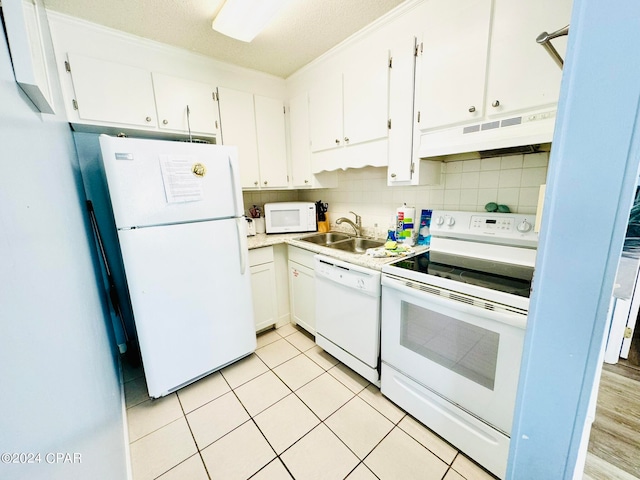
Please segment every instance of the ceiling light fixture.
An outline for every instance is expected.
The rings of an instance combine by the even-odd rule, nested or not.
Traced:
[[[257,35],[276,15],[291,0],[226,0],[220,11],[213,21],[212,26],[213,29],[227,36],[246,42],[251,42]]]

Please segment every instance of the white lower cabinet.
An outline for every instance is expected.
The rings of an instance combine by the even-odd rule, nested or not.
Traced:
[[[253,306],[256,331],[262,330],[276,324],[278,319],[277,291],[276,284],[276,273],[274,261],[274,254],[273,247],[262,247],[264,248],[253,249],[249,251],[249,261],[251,277],[252,295]]]
[[[315,336],[315,309],[316,301],[315,294],[314,253],[292,246],[288,246],[289,287],[290,301],[291,322],[303,328]]]

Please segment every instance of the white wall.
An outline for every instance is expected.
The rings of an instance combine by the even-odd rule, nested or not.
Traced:
[[[245,211],[245,215],[249,216],[249,209],[254,205],[258,205],[264,213],[263,207],[265,203],[278,202],[298,201],[300,196],[298,190],[280,190],[278,191],[254,191],[256,192],[246,191],[243,192],[243,198]]]
[[[273,201],[321,201],[329,203],[329,220],[334,229],[336,219],[342,216],[351,217],[348,211],[354,211],[360,215],[367,235],[384,238],[397,208],[405,203],[418,209],[442,209],[472,211],[484,211],[484,206],[490,202],[507,205],[515,213],[536,214],[539,188],[546,180],[549,155],[547,151],[533,154],[456,161],[443,163],[440,185],[422,186],[387,187],[387,168],[376,168],[350,169],[338,172],[338,188],[327,189],[263,192],[244,192],[245,207],[249,208],[253,204],[261,205]]]
[[[95,257],[86,215],[77,158],[68,124],[59,118],[40,114],[15,83],[3,26],[0,31],[0,376],[0,453],[41,453],[41,464],[0,464],[0,477],[8,479],[48,480],[78,478],[105,480],[126,478],[126,462],[118,368],[105,314],[102,293],[97,286]],[[80,453],[81,464],[48,464],[49,452]],[[60,109],[60,97],[56,95],[56,106]]]

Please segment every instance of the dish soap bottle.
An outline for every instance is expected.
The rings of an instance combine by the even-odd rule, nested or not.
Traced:
[[[396,233],[396,221],[394,216],[393,223],[389,226],[386,241],[384,247],[388,250],[393,250],[397,248]]]

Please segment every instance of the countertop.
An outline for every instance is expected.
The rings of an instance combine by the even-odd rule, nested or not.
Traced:
[[[311,235],[314,233],[293,233],[291,234],[258,234],[254,236],[247,237],[249,250],[283,243],[304,249],[312,252],[321,254],[370,269],[381,271],[383,265],[390,263],[401,257],[389,257],[375,258],[369,255],[352,253],[330,248],[299,240],[302,236]],[[420,252],[428,250],[428,246],[415,246],[411,248],[416,252]]]

